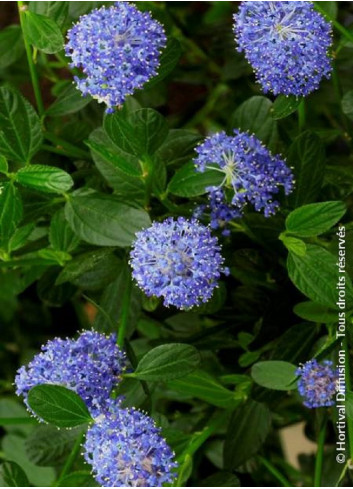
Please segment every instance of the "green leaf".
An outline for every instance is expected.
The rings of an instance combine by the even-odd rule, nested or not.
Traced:
[[[79,243],[79,239],[70,227],[68,223],[65,218],[64,209],[60,209],[60,210],[56,212],[52,218],[50,225],[49,232],[49,239],[50,243],[54,250],[60,251],[64,251],[69,253],[76,249]]]
[[[69,9],[69,3],[66,1],[29,1],[29,10],[37,14],[43,15],[52,19],[61,27],[63,26],[67,18]]]
[[[297,316],[306,320],[315,322],[324,323],[335,323],[337,320],[337,312],[329,308],[316,303],[309,301],[299,303],[294,306],[293,311]]]
[[[22,185],[30,188],[36,190],[48,193],[62,193],[68,191],[73,185],[73,181],[70,175],[60,168],[43,165],[34,164],[21,168],[16,174],[16,181]]]
[[[269,389],[282,390],[286,391],[296,389],[296,366],[290,363],[282,361],[262,361],[253,365],[251,371],[251,375],[254,381],[258,384]]]
[[[47,115],[53,117],[59,117],[75,113],[79,111],[91,102],[92,98],[89,96],[82,96],[81,92],[73,85],[71,83],[65,87],[60,93],[58,97],[46,112]]]
[[[92,152],[92,155],[98,155],[100,160],[104,161],[111,167],[113,171],[117,168],[127,175],[134,177],[142,177],[142,169],[138,161],[138,159],[130,154],[123,151],[113,144],[108,145],[104,144],[104,135],[105,134],[95,131],[90,135],[90,139],[86,143]],[[99,140],[99,136],[103,136],[101,141]],[[97,165],[97,166],[99,170],[99,165]]]
[[[229,470],[234,470],[245,462],[257,453],[269,433],[271,425],[271,413],[266,405],[249,399],[246,403],[236,409],[231,417],[224,446],[224,467]]]
[[[42,142],[42,137],[40,121],[38,116],[28,101],[24,98],[13,88],[2,86],[0,89],[0,153],[8,159],[23,163],[29,162],[32,157],[39,149]]]
[[[346,92],[343,97],[341,103],[343,113],[350,119],[353,120],[353,90],[349,90],[351,91]]]
[[[18,191],[15,187],[12,182],[5,182],[0,185],[0,242],[9,238],[10,238],[15,231],[19,222],[21,221],[23,213],[23,207],[21,197]]]
[[[305,295],[314,302],[335,309],[338,298],[338,294],[336,289],[338,278],[337,257],[320,247],[315,245],[307,244],[307,254],[302,257],[289,252],[287,263],[288,273],[290,278],[296,287]],[[353,303],[353,289],[351,281],[346,276],[346,304],[349,308]]]
[[[344,203],[339,201],[330,201],[326,202],[310,204],[297,208],[289,214],[286,220],[286,231],[301,237],[309,237],[321,234],[327,231],[342,218],[346,211],[346,207]]]
[[[28,40],[33,46],[47,54],[52,54],[61,51],[64,47],[64,39],[57,23],[51,18],[33,12],[27,9],[23,18],[23,26],[24,34]]]
[[[1,487],[29,487],[30,485],[26,474],[22,468],[18,464],[14,462],[5,462],[0,465],[0,483]]]
[[[290,96],[280,95],[275,100],[271,109],[271,113],[273,120],[277,120],[285,118],[295,112],[299,106],[302,100],[302,98],[294,96]]]
[[[49,425],[42,425],[35,428],[25,441],[26,452],[29,459],[33,464],[40,466],[60,466],[65,462],[71,451],[77,438],[82,432],[82,428],[78,428],[67,430],[58,430],[55,426]]]
[[[11,25],[0,31],[0,68],[3,69],[9,66],[15,62],[21,57],[24,52],[24,46],[21,29],[20,25]]]
[[[306,254],[306,243],[300,239],[289,236],[288,236],[284,233],[280,234],[280,238],[283,243],[289,251],[295,253],[296,255],[303,256]]]
[[[277,127],[277,122],[271,117],[271,112],[273,104],[269,99],[263,96],[254,96],[241,104],[234,113],[231,119],[231,125],[244,131],[248,131],[258,137],[262,142],[268,146],[273,147],[277,140],[278,136]]]
[[[149,227],[151,223],[149,216],[145,210],[133,208],[121,203],[117,198],[111,195],[101,194],[97,192],[92,192],[87,195],[78,195],[72,196],[65,206],[65,215],[68,222],[72,229],[82,240],[94,245],[103,246],[118,246],[125,247],[130,246],[134,239],[136,232],[146,227]]]
[[[166,165],[176,165],[180,166],[190,161],[195,153],[195,148],[200,140],[200,135],[192,131],[181,129],[171,129],[169,132],[167,137],[156,153],[156,157]]]
[[[104,120],[104,129],[113,142],[121,149],[126,152],[139,157],[150,156],[154,154],[164,141],[168,134],[168,126],[163,116],[153,109],[147,108],[143,108],[130,113],[122,111],[107,115]]]
[[[193,162],[189,162],[175,173],[168,186],[168,191],[173,194],[182,197],[192,197],[201,195],[206,193],[206,188],[210,186],[219,186],[223,180],[225,175],[223,173],[216,170],[207,170],[204,172],[199,172],[197,171]]]
[[[148,89],[161,81],[168,75],[173,71],[178,62],[182,52],[180,44],[178,40],[169,36],[166,47],[163,51],[160,58],[160,65],[158,69],[158,74],[154,77],[148,82],[144,85],[143,90]]]
[[[171,381],[168,382],[168,387],[178,392],[183,395],[186,395],[200,399],[214,406],[225,408],[234,407],[239,401],[235,396],[233,392],[224,387],[211,376],[205,372],[200,370],[197,370],[183,378]]]
[[[312,202],[316,199],[321,188],[323,181],[325,165],[325,153],[323,145],[319,137],[315,134],[308,131],[301,134],[290,146],[287,161],[289,166],[293,167],[293,171],[295,178],[295,190],[289,198],[289,202],[295,207]]]
[[[8,171],[8,163],[5,157],[1,155],[0,156],[0,173],[2,173],[6,174]]]
[[[92,420],[86,405],[82,399],[73,391],[61,386],[60,385],[38,385],[32,388],[28,394],[28,403],[32,410],[42,419],[46,422],[50,423],[59,428],[64,428],[74,427],[82,424],[91,422]]]
[[[132,376],[139,379],[149,381],[166,381],[185,376],[197,368],[200,362],[200,355],[196,348],[190,345],[184,344],[173,343],[159,346],[149,351],[140,361]]]

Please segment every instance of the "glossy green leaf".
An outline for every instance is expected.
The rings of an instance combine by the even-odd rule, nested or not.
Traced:
[[[289,214],[286,220],[286,228],[288,232],[301,237],[309,237],[321,234],[327,231],[342,218],[346,211],[346,207],[344,203],[339,201],[330,201],[328,202],[316,203],[303,206],[296,209]]]
[[[297,366],[287,362],[274,360],[272,361],[266,361],[258,362],[252,366],[251,375],[254,381],[258,384],[269,389],[280,390],[286,391],[295,389],[297,388],[296,379],[296,373]]]
[[[64,211],[65,210],[61,209],[56,212],[52,218],[50,225],[49,232],[49,239],[50,243],[54,250],[60,251],[64,251],[69,253],[76,249],[79,243],[79,239],[74,232],[70,227],[65,217]]]
[[[331,309],[311,301],[305,301],[307,302],[302,302],[295,305],[293,310],[296,315],[303,319],[319,323],[335,323],[337,320],[337,311]]]
[[[6,174],[8,171],[8,163],[5,157],[1,155],[0,156],[0,173],[2,173]]]
[[[32,157],[39,149],[42,142],[42,137],[40,121],[38,116],[29,102],[14,89],[6,86],[0,87],[0,153],[8,159],[24,163],[29,162]]]
[[[206,188],[210,186],[218,186],[223,180],[225,176],[223,173],[216,170],[209,169],[204,172],[199,172],[197,171],[193,162],[189,162],[175,173],[168,186],[168,191],[175,195],[183,197],[192,197],[201,195],[206,193]]]
[[[193,346],[185,344],[172,343],[159,346],[149,351],[140,361],[133,375],[139,379],[149,381],[166,381],[186,376],[198,367],[200,360],[199,352]]]
[[[92,420],[85,403],[76,393],[62,386],[56,385],[38,385],[32,388],[28,394],[28,403],[32,410],[43,420],[60,428],[67,427],[74,427],[82,424],[91,422]]]
[[[107,115],[104,120],[104,129],[113,142],[121,149],[126,152],[132,154],[141,158],[153,155],[165,140],[168,134],[168,126],[163,116],[153,109],[147,108],[143,108],[127,114],[122,111]]]
[[[52,19],[43,15],[35,13],[27,9],[23,18],[23,26],[24,34],[28,40],[33,46],[47,54],[52,54],[61,51],[64,47],[64,39],[59,27],[56,22]]]
[[[29,487],[30,485],[26,474],[22,468],[15,462],[10,461],[8,462],[3,462],[0,466],[0,483],[1,487]]]
[[[92,98],[89,96],[82,96],[82,94],[74,85],[70,83],[60,93],[58,97],[46,112],[48,116],[55,117],[59,117],[64,116],[75,113],[79,111],[91,102]]]
[[[303,98],[292,96],[278,95],[276,98],[271,109],[271,114],[273,119],[276,120],[282,119],[287,117],[297,110]]]
[[[271,426],[271,413],[266,405],[250,399],[246,403],[239,407],[234,411],[230,421],[224,446],[224,465],[226,469],[233,470],[240,466],[257,453],[269,433]]]
[[[283,234],[279,236],[281,237],[280,238],[283,243],[289,251],[295,253],[296,255],[303,256],[306,254],[306,243],[300,239]]]
[[[23,55],[24,51],[24,45],[20,25],[10,25],[0,31],[0,68],[2,69],[7,67],[14,63]]]
[[[111,195],[101,194],[97,192],[92,192],[87,195],[78,195],[72,196],[65,206],[65,215],[69,224],[78,237],[91,244],[102,246],[119,246],[123,247],[130,246],[135,237],[136,232],[146,227],[150,227],[150,218],[145,210],[133,208],[121,203],[117,198]]]
[[[297,138],[294,141],[290,147],[287,159],[288,166],[292,166],[295,179],[295,187],[293,192],[289,198],[289,202],[295,207],[305,204],[313,202],[316,198],[321,188],[323,181],[325,165],[325,153],[323,145],[319,137],[313,133],[308,131],[303,133]]]
[[[18,191],[11,182],[5,182],[0,185],[0,241],[10,238],[15,231],[18,223],[22,220],[23,208],[21,197]]]
[[[156,153],[156,157],[162,161],[166,165],[176,165],[180,166],[191,160],[195,153],[195,148],[200,141],[200,135],[191,131],[183,129],[171,129],[169,132],[167,137]]]
[[[38,191],[53,193],[62,193],[68,191],[73,185],[72,177],[66,172],[60,168],[43,165],[34,164],[21,168],[16,175],[16,181],[22,185]]]

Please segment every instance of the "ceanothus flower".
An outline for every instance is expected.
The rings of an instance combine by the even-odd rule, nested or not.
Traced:
[[[314,8],[313,2],[307,1],[253,1],[241,3],[238,13],[234,15],[234,31],[238,45],[238,51],[244,52],[246,58],[254,70],[258,81],[265,93],[269,91],[278,94],[301,96],[305,96],[317,89],[322,78],[329,78],[332,69],[330,56],[328,52],[332,43],[331,26]]]
[[[95,478],[103,487],[160,487],[165,483],[172,483],[175,478],[173,470],[177,465],[173,460],[174,454],[166,442],[162,437],[152,418],[133,408],[122,409],[119,401],[110,399],[106,404],[105,408],[97,413],[94,425],[88,429],[84,446],[84,457],[87,463],[91,464]]]
[[[34,357],[27,367],[23,366],[18,370],[15,381],[17,395],[23,395],[25,404],[29,407],[27,400],[28,393],[31,388],[40,384],[51,384],[60,385],[76,392],[85,402],[88,408],[94,408],[109,398],[113,388],[117,385],[126,366],[126,360],[125,355],[116,344],[116,334],[107,336],[94,331],[83,331],[77,339],[56,339],[49,341],[41,348],[41,352]]]
[[[130,257],[130,261],[133,271],[132,275],[142,290],[149,296],[163,297],[165,306],[173,305],[181,309],[189,308],[210,299],[222,272],[227,272],[222,266],[224,260],[220,253],[220,248],[217,238],[212,236],[209,229],[194,219],[188,220],[180,216],[177,220],[170,218],[162,222],[154,222],[151,227],[137,233]]]
[[[337,370],[332,368],[333,362],[325,359],[322,363],[318,363],[316,359],[313,359],[298,368],[295,374],[301,377],[298,380],[298,391],[304,400],[303,405],[309,408],[328,407],[334,405],[334,400],[333,398],[337,390],[338,373]]]
[[[113,112],[113,108],[122,104],[127,96],[143,86],[149,79],[157,75],[161,51],[166,46],[166,38],[163,26],[151,17],[150,13],[140,11],[133,5],[127,2],[116,2],[113,6],[96,9],[86,15],[81,16],[79,20],[68,32],[68,41],[65,47],[66,55],[72,59],[71,66],[82,69],[83,77],[74,77],[78,89],[85,95],[89,94],[100,102],[104,102],[108,107],[107,112]]]
[[[280,156],[271,154],[269,150],[253,135],[235,130],[233,136],[228,136],[223,130],[208,137],[196,148],[197,156],[194,160],[197,171],[203,172],[207,169],[212,169],[224,173],[224,178],[220,185],[208,188],[210,200],[212,226],[216,227],[218,221],[225,222],[236,217],[241,217],[245,206],[249,203],[253,205],[256,211],[263,211],[265,216],[268,217],[276,212],[279,206],[279,202],[273,199],[282,186],[287,196],[292,190],[294,182],[292,173]],[[229,203],[226,198],[226,193],[229,198]]]

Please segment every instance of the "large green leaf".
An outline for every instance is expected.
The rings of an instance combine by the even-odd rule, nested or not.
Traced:
[[[21,31],[21,27],[18,25],[11,25],[0,31],[0,68],[3,69],[17,61],[22,55],[24,51],[24,45]]]
[[[59,117],[77,112],[83,108],[91,102],[92,98],[89,96],[82,96],[82,94],[75,86],[70,83],[60,93],[58,97],[46,112],[48,116],[55,117]]]
[[[123,247],[130,246],[135,237],[135,233],[143,228],[150,226],[150,218],[145,210],[133,208],[121,203],[117,198],[111,195],[101,194],[97,192],[92,192],[86,195],[78,195],[72,196],[65,206],[65,216],[73,231],[83,240],[91,244],[102,246],[119,246]]]
[[[254,455],[255,455],[265,440],[270,430],[271,424],[271,413],[266,405],[250,399],[244,404],[236,409],[231,417],[227,432],[224,448],[224,465],[226,469],[233,470],[241,465]]]
[[[276,143],[278,137],[277,126],[277,122],[271,117],[271,112],[273,104],[269,99],[263,96],[254,96],[241,104],[234,113],[231,119],[232,128],[234,127],[254,134],[265,144],[272,148]]]
[[[30,103],[24,98],[14,89],[6,86],[0,87],[0,153],[10,160],[22,162],[29,162],[32,157],[39,149],[42,142],[42,136],[39,118]]]
[[[61,51],[64,47],[64,39],[59,27],[56,22],[52,19],[43,15],[34,12],[30,10],[25,10],[23,18],[23,26],[24,34],[31,44],[38,49],[48,54],[52,54]]]
[[[168,126],[163,116],[153,109],[147,108],[143,108],[130,113],[120,111],[107,115],[104,120],[104,129],[114,143],[125,152],[132,154],[141,158],[153,155],[165,140],[168,134]]]
[[[177,165],[179,166],[190,161],[195,153],[195,148],[200,140],[200,134],[184,129],[171,129],[169,132],[167,137],[156,153],[156,157],[162,161],[166,165]]]
[[[295,389],[297,386],[295,381],[296,379],[296,373],[297,366],[287,362],[273,360],[275,361],[264,361],[255,363],[252,367],[251,371],[251,375],[254,381],[258,384],[269,389],[282,390],[286,391]]]
[[[169,183],[168,187],[168,191],[173,194],[183,197],[194,197],[206,193],[206,188],[212,186],[218,186],[224,178],[224,174],[220,171],[209,169],[203,172],[198,172],[192,162],[189,162],[177,171]]]
[[[166,381],[185,376],[197,368],[200,362],[200,355],[196,348],[190,345],[184,344],[172,343],[159,346],[149,351],[140,361],[135,371],[132,375],[142,380],[151,381]]]
[[[32,388],[28,394],[28,403],[32,410],[36,413],[39,418],[60,428],[65,427],[74,427],[82,424],[91,422],[92,420],[86,405],[82,399],[74,392],[62,386],[56,385],[38,385]]]
[[[288,165],[292,167],[295,178],[295,190],[289,198],[290,203],[295,207],[315,201],[321,188],[324,176],[325,162],[325,154],[324,147],[318,135],[308,131],[301,134],[290,146],[287,161]]]
[[[70,175],[60,168],[43,165],[33,164],[35,165],[29,165],[20,169],[16,174],[16,181],[22,185],[36,190],[51,193],[62,193],[68,191],[73,185],[73,181]]]
[[[15,462],[3,462],[0,466],[0,483],[1,487],[29,487],[30,485],[26,474],[22,468]]]
[[[337,285],[338,279],[337,257],[320,247],[315,245],[307,245],[307,253],[303,256],[299,256],[289,252],[287,265],[289,276],[293,283],[303,294],[316,303],[336,309],[336,303],[338,299]],[[351,282],[347,275],[346,280],[346,305],[350,308],[353,304],[353,288]]]
[[[52,19],[60,26],[64,24],[68,15],[69,7],[69,2],[65,1],[29,1],[29,10],[37,14],[43,15]]]
[[[21,197],[18,191],[15,187],[12,182],[6,182],[0,185],[0,242],[11,237],[16,230],[18,223],[22,220],[23,208]]]
[[[344,203],[339,201],[330,201],[326,202],[310,204],[297,208],[289,214],[286,220],[286,227],[287,231],[301,237],[309,237],[321,234],[328,230],[339,221],[346,211],[346,207]]]
[[[288,116],[297,110],[301,102],[301,98],[295,96],[291,96],[279,95],[275,100],[272,107],[271,112],[273,119],[277,120],[282,119]]]

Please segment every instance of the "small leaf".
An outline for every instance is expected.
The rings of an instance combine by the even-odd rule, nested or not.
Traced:
[[[203,172],[198,172],[192,162],[189,162],[177,171],[169,183],[168,187],[168,191],[173,194],[182,197],[192,197],[201,195],[206,193],[206,188],[212,186],[218,186],[224,178],[224,174],[216,170],[207,170]]]
[[[346,207],[344,203],[339,201],[330,201],[326,202],[310,204],[297,208],[289,214],[286,220],[286,231],[301,237],[309,237],[321,234],[327,231],[342,218],[346,211]]]
[[[251,375],[254,381],[258,384],[269,389],[282,390],[286,391],[296,389],[296,366],[290,363],[282,361],[262,361],[264,362],[259,362],[253,365],[251,371]]]
[[[133,375],[139,379],[149,381],[166,381],[185,376],[197,368],[200,362],[200,356],[196,348],[186,344],[173,343],[159,346],[149,351],[140,361]]]
[[[60,428],[65,427],[74,427],[82,424],[91,422],[92,420],[85,403],[75,392],[59,385],[37,385],[30,390],[28,394],[28,403],[32,410],[36,413],[39,418]]]
[[[272,118],[275,120],[283,119],[295,112],[299,106],[302,100],[302,98],[294,96],[290,96],[280,95],[275,100],[272,107],[271,112]]]
[[[123,247],[130,246],[135,238],[135,234],[140,230],[150,226],[150,218],[145,210],[133,208],[121,203],[117,198],[112,195],[101,194],[97,192],[92,192],[88,195],[74,195],[67,203],[65,209],[65,214],[67,221],[76,235],[86,242],[100,246],[119,246]]]
[[[242,465],[249,459],[257,453],[269,433],[271,425],[271,414],[268,407],[263,404],[250,399],[245,404],[235,409],[229,423],[227,434],[224,446],[224,465],[226,469],[233,470]]]
[[[24,52],[24,46],[21,29],[20,25],[11,25],[0,31],[0,68],[3,69],[9,66],[17,61],[21,57]]]
[[[29,102],[14,89],[8,86],[0,87],[0,153],[8,159],[24,163],[29,162],[32,157],[39,149],[42,142],[42,137],[40,121],[38,116]]]
[[[51,18],[33,12],[29,10],[25,10],[23,18],[23,26],[24,34],[32,45],[45,53],[50,54],[56,53],[62,50],[64,46],[64,39],[57,23]]]
[[[130,113],[119,111],[105,117],[104,122],[104,129],[113,142],[121,149],[126,152],[136,156],[141,157],[148,155],[153,155],[165,140],[168,134],[168,126],[163,116],[153,109],[147,108],[143,108]]]
[[[64,251],[69,253],[76,249],[80,241],[71,228],[65,218],[64,209],[60,209],[60,210],[56,212],[52,218],[50,225],[49,232],[49,239],[50,243],[54,250],[60,251]]]
[[[167,137],[156,153],[156,157],[166,165],[176,165],[180,166],[190,161],[195,153],[195,148],[200,140],[200,135],[191,131],[183,129],[171,129],[169,132]]]
[[[46,112],[48,116],[55,117],[59,117],[70,114],[75,113],[79,111],[91,102],[92,98],[89,96],[83,96],[79,90],[73,85],[69,84],[61,91],[58,97]]]
[[[0,241],[10,238],[15,231],[19,222],[22,220],[23,208],[21,197],[18,191],[11,182],[6,182],[0,185]]]
[[[60,168],[43,165],[34,164],[21,168],[16,174],[16,181],[22,185],[36,190],[51,193],[62,193],[68,191],[73,185],[73,181],[70,175]]]
[[[353,120],[353,90],[349,90],[351,91],[346,92],[343,97],[341,103],[343,113],[350,119]]]
[[[4,156],[0,155],[0,173],[2,173],[6,174],[8,171],[8,164],[6,158]]]
[[[316,303],[309,301],[299,303],[294,306],[293,311],[296,315],[303,319],[310,321],[322,323],[335,323],[337,320],[337,312],[329,308]]]
[[[300,239],[294,237],[288,236],[283,233],[279,236],[281,240],[288,250],[294,253],[299,256],[304,256],[306,253],[306,243]]]
[[[0,466],[0,487],[30,487],[30,482],[29,482],[26,474],[20,466],[15,462],[10,461],[8,462],[3,462]]]

